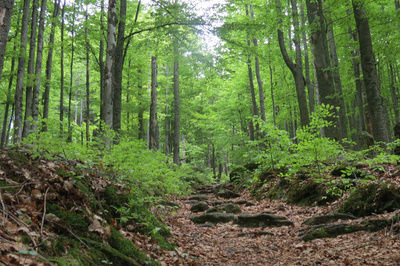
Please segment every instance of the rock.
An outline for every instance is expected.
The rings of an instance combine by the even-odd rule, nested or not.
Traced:
[[[357,217],[361,217],[369,215],[376,213],[391,212],[397,209],[400,209],[400,189],[395,187],[384,184],[371,183],[366,185],[361,186],[355,189],[350,195],[342,204],[339,209],[339,212],[346,213],[350,213]]]
[[[364,226],[360,225],[339,224],[336,224],[332,225],[316,226],[308,229],[301,233],[302,240],[306,241],[310,241],[314,239],[325,238],[334,238],[338,236],[339,235],[347,234],[359,231],[364,230]]]
[[[224,213],[222,212],[228,213],[232,213],[236,214],[241,212],[241,210],[239,206],[232,203],[225,203],[227,204],[222,204],[209,209],[205,212],[210,213],[217,212]]]
[[[234,202],[235,204],[249,206],[254,206],[254,203],[246,201],[247,200],[241,200]]]
[[[215,201],[211,203],[213,206],[217,206],[229,203],[234,203],[231,201]]]
[[[338,213],[332,213],[334,214],[329,214],[320,216],[312,217],[303,222],[304,225],[317,225],[330,223],[338,221],[339,219],[342,220],[356,219],[356,217],[350,214]]]
[[[201,194],[210,194],[214,193],[215,189],[215,186],[211,185],[201,185],[199,186],[194,188],[194,190]]]
[[[266,231],[258,231],[254,232],[246,232],[240,233],[239,232],[238,237],[257,237],[265,235],[273,235],[273,233]]]
[[[206,195],[202,194],[198,194],[196,195],[195,195],[189,198],[190,201],[208,201],[209,199],[210,198]]]
[[[205,211],[210,208],[209,207],[207,203],[202,201],[201,202],[197,202],[193,204],[190,210],[195,213],[197,212],[201,212]]]
[[[207,213],[202,215],[193,217],[191,219],[194,223],[199,224],[211,223],[212,224],[223,223],[227,223],[234,220],[234,215],[230,213]]]
[[[322,184],[315,182],[313,178],[307,179],[309,180],[301,181],[297,180],[289,186],[289,189],[287,195],[287,202],[297,204],[302,206],[306,206],[323,205],[338,198],[327,191],[326,187]]]
[[[267,213],[262,213],[260,214],[253,215],[249,214],[244,214],[238,215],[236,221],[235,219],[235,223],[242,227],[266,227],[277,226],[292,225],[293,223],[285,218],[285,217],[275,215]]]
[[[217,196],[220,197],[227,199],[230,199],[240,197],[240,195],[239,194],[234,192],[230,190],[224,189],[226,190],[223,190],[217,193]]]

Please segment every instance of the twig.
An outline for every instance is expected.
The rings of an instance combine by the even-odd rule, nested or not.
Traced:
[[[47,195],[48,192],[50,187],[48,187],[45,192],[44,199],[44,208],[42,218],[40,232],[41,237],[43,234],[43,229],[45,218],[46,213]]]
[[[3,216],[6,217],[6,210],[5,205],[2,198],[1,188],[0,190],[0,200],[3,210]]]

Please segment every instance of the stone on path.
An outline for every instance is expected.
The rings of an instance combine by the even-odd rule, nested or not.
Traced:
[[[242,227],[265,227],[280,226],[291,225],[294,223],[283,217],[268,213],[260,213],[262,214],[257,214],[253,215],[249,214],[244,214],[238,215],[235,221],[235,223]]]
[[[230,199],[240,197],[240,194],[237,193],[230,190],[225,189],[217,193],[217,196],[220,197],[227,199]]]
[[[350,214],[338,213],[331,213],[333,214],[329,214],[320,216],[312,217],[303,222],[304,225],[316,225],[330,223],[335,222],[339,220],[345,220],[356,219],[356,217]]]
[[[197,202],[193,204],[190,210],[193,212],[201,212],[205,211],[210,208],[209,207],[207,203],[203,201],[199,201],[201,202]]]
[[[239,206],[232,203],[224,203],[226,204],[221,204],[207,210],[206,212],[208,213],[212,213],[216,212],[223,213],[223,212],[228,213],[235,213],[233,214],[241,213],[241,210]]]
[[[208,201],[209,199],[210,198],[206,195],[202,194],[198,194],[196,195],[195,195],[189,198],[189,201]]]
[[[202,215],[193,217],[191,219],[194,223],[198,224],[213,223],[211,224],[223,223],[227,223],[234,220],[234,215],[230,213],[207,213]]]

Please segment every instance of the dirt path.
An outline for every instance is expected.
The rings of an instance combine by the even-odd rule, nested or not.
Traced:
[[[166,222],[174,236],[170,239],[177,245],[176,251],[167,251],[158,254],[156,259],[165,265],[300,265],[400,265],[400,236],[386,230],[382,230],[375,233],[370,233],[363,231],[339,236],[335,238],[318,239],[306,242],[301,240],[298,232],[307,227],[301,224],[308,218],[315,216],[329,213],[334,207],[330,206],[324,207],[300,207],[291,205],[278,201],[264,200],[257,202],[251,199],[248,193],[242,193],[239,198],[228,200],[232,202],[247,201],[255,204],[251,206],[239,205],[243,213],[254,214],[267,212],[283,216],[294,223],[289,226],[262,228],[244,228],[232,223],[220,223],[214,226],[210,225],[197,225],[190,220],[191,217],[201,215],[205,212],[193,213],[189,210],[193,204],[186,198],[177,200],[180,209],[166,217]],[[207,202],[210,206],[214,201],[228,201],[209,193]],[[389,217],[394,214],[375,215],[375,218]],[[359,223],[360,219],[352,221]]]

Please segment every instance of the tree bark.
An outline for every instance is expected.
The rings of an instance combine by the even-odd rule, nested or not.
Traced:
[[[263,82],[261,78],[260,68],[259,59],[257,55],[255,57],[255,69],[256,77],[259,89],[259,95],[260,111],[261,119],[264,121],[266,121],[265,111],[264,94],[263,86]],[[254,16],[253,5],[250,5],[250,18],[254,20]],[[258,45],[258,40],[254,37],[252,38],[254,47],[257,49]]]
[[[179,77],[179,63],[177,57],[174,62],[173,84],[174,90],[174,141],[173,158],[173,162],[179,166],[181,165],[180,156],[180,98]],[[179,52],[175,51],[175,56],[178,57],[177,53]]]
[[[109,0],[108,13],[108,20],[107,43],[106,59],[105,74],[104,103],[104,121],[107,127],[112,129],[113,123],[113,77],[112,79],[114,63],[113,59],[115,50],[116,42],[116,28],[117,20],[116,9],[117,11],[116,4],[117,0]]]
[[[11,19],[13,10],[14,0],[5,0],[0,2],[0,80],[1,82],[2,73],[4,62],[4,58],[8,39],[8,35],[11,23]]]
[[[356,1],[358,2],[352,1],[354,16],[356,23],[359,40],[360,51],[362,68],[366,90],[367,99],[369,114],[371,118],[373,136],[376,141],[389,142],[389,134],[387,126],[383,102],[380,94],[380,90],[378,76],[376,68],[376,62],[373,50],[371,36],[368,19],[364,6],[364,1]]]
[[[151,60],[151,103],[150,108],[149,131],[149,149],[151,149],[155,151],[157,151],[159,147],[159,133],[157,117],[157,57],[153,56]]]
[[[396,80],[394,72],[392,62],[389,66],[390,78],[390,86],[392,101],[393,107],[393,111],[395,116],[395,120],[396,124],[400,122],[399,106],[398,101],[397,89],[395,83],[396,85]]]
[[[18,64],[17,79],[14,104],[15,114],[15,124],[14,137],[13,142],[16,143],[20,142],[22,140],[23,118],[22,120],[23,104],[23,89],[24,81],[25,67],[26,59],[25,61],[26,54],[26,50],[28,34],[29,17],[30,7],[30,0],[24,0],[24,4],[23,11],[21,31],[20,44]]]
[[[13,83],[15,67],[15,58],[13,55],[11,61],[11,65],[7,95],[7,100],[6,104],[5,109],[3,124],[0,141],[0,149],[3,148],[6,141],[7,125],[8,121],[9,111],[10,105],[12,105],[11,95],[11,91]],[[16,41],[14,42],[13,53],[15,54],[17,50],[17,43]],[[18,18],[20,18],[19,15]]]
[[[100,39],[99,50],[99,58],[100,78],[100,121],[105,121],[104,114],[104,107],[105,103],[104,94],[104,78],[105,74],[104,57],[104,40],[102,36]],[[103,37],[104,32],[104,26],[103,22],[104,18],[104,0],[101,0],[101,5],[100,26],[100,33]],[[102,122],[100,122],[100,131],[102,128]]]
[[[308,91],[308,101],[310,113],[314,113],[315,99],[315,90],[310,78],[310,70],[308,42],[307,39],[306,32],[304,29],[302,32],[302,41],[304,49],[304,56],[305,74],[305,78]],[[304,7],[303,2],[300,6],[301,14],[301,24],[302,28],[306,28],[306,20],[304,11]]]
[[[86,124],[86,143],[87,147],[88,147],[90,139],[90,133],[89,129],[90,123],[90,62],[89,47],[88,30],[88,26],[86,23],[85,32],[86,53],[86,112],[85,116]],[[85,15],[87,21],[88,19],[88,6],[87,4]]]
[[[63,131],[64,109],[64,37],[65,17],[65,10],[66,0],[64,0],[62,11],[62,15],[61,34],[61,44],[60,73],[60,124],[60,137],[64,136],[63,135]]]
[[[113,128],[116,132],[120,132],[121,128],[121,107],[122,102],[121,98],[122,92],[122,77],[124,62],[124,51],[125,29],[126,13],[127,5],[126,0],[120,0],[120,13],[118,27],[118,32],[115,50],[114,53],[114,62],[112,78],[113,90]]]
[[[71,35],[72,42],[71,45],[71,52],[70,73],[69,93],[68,98],[68,127],[67,142],[72,142],[72,108],[71,110],[72,100],[73,80],[73,68],[74,62],[75,42],[75,15],[76,7],[74,2],[73,9],[73,17]]]
[[[37,125],[39,113],[39,99],[41,79],[42,68],[43,50],[43,41],[44,29],[45,17],[47,9],[47,0],[42,0],[41,5],[38,34],[37,45],[37,49],[35,73],[35,81],[33,89],[32,117],[34,122],[32,126],[32,130],[35,131],[37,130]]]
[[[35,79],[34,75],[35,69],[34,70],[35,62],[35,52],[37,32],[37,17],[38,9],[37,11],[38,0],[33,0],[32,9],[31,32],[30,39],[30,43],[29,56],[27,70],[27,79],[26,92],[25,109],[24,124],[22,136],[25,137],[28,137],[31,125],[32,109],[32,91],[34,84]]]
[[[60,6],[60,0],[55,0],[54,3],[54,12],[53,10],[51,29],[49,40],[50,45],[49,47],[46,64],[46,78],[44,84],[45,90],[43,96],[43,117],[44,121],[43,122],[42,129],[43,131],[47,131],[47,123],[46,119],[48,118],[49,110],[49,104],[50,86],[52,75],[52,65],[54,45],[56,22],[56,18],[58,17]]]
[[[292,59],[288,55],[284,41],[283,32],[278,28],[278,39],[280,50],[286,65],[290,70],[293,76],[295,83],[299,109],[300,113],[300,120],[301,126],[305,126],[309,124],[309,118],[305,88],[306,85],[304,76],[303,76],[301,51],[300,44],[299,25],[297,7],[297,3],[295,0],[291,0],[294,31],[295,31],[294,38],[295,47],[296,55],[296,63],[293,63]],[[281,14],[280,0],[277,0],[276,3],[279,14]]]
[[[308,21],[311,28],[311,44],[314,61],[315,73],[318,85],[318,90],[321,103],[335,107],[338,106],[336,99],[333,98],[334,92],[334,85],[331,68],[326,32],[327,30],[325,17],[323,13],[322,0],[313,1],[311,0],[306,0]],[[340,135],[337,126],[338,121],[336,117],[336,111],[334,111],[334,116],[328,119],[328,120],[334,124],[324,129],[324,135],[329,138],[334,139],[339,139]]]
[[[168,88],[170,86],[165,86],[165,152],[167,156],[169,155],[171,151],[170,146],[170,122],[169,105]],[[169,77],[169,69],[168,64],[166,64],[165,70],[165,74],[167,81]]]
[[[142,76],[142,72],[139,68],[138,73],[139,76],[138,81],[138,99],[139,103],[138,112],[138,139],[145,140],[145,135],[146,137],[145,131],[144,120],[143,115],[145,110],[144,105],[143,91]]]
[[[328,31],[329,47],[331,60],[333,69],[332,72],[335,89],[336,93],[338,97],[337,101],[340,108],[339,111],[339,118],[338,122],[340,137],[342,139],[348,137],[347,130],[347,125],[346,110],[343,97],[342,83],[339,71],[339,62],[336,49],[336,44],[334,36],[333,26],[331,22]]]

